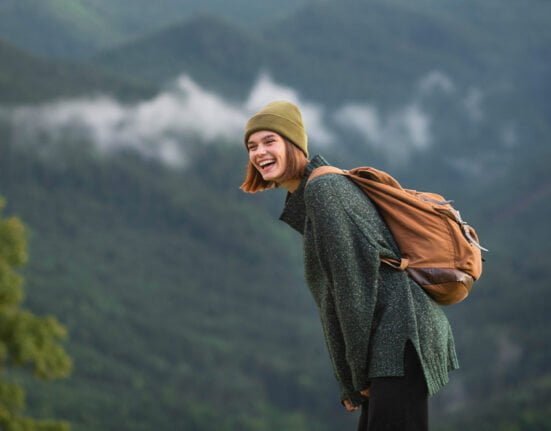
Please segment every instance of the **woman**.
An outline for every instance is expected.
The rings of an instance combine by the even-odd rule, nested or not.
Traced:
[[[308,161],[308,144],[300,109],[287,101],[276,101],[267,105],[247,122],[244,136],[249,158],[245,181],[240,188],[251,193],[282,186],[288,193],[281,219],[303,235],[306,280],[318,307],[328,349],[341,392],[341,401],[348,412],[362,407],[358,431],[393,430],[428,430],[428,396],[434,394],[448,382],[448,371],[458,368],[452,332],[446,317],[438,305],[414,282],[405,273],[380,264],[380,255],[398,257],[399,251],[390,232],[368,197],[345,176],[334,174],[320,176],[309,182],[308,178],[314,169],[328,163],[319,155]]]

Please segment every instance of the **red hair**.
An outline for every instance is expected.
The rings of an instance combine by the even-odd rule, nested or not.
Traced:
[[[291,179],[299,178],[304,175],[304,170],[309,162],[303,151],[286,139],[284,139],[286,150],[286,157],[287,163],[285,172],[281,180],[281,182],[287,181]],[[241,190],[248,193],[254,193],[278,187],[278,183],[271,181],[265,181],[260,173],[249,160],[246,169],[245,177],[244,181],[240,187]]]

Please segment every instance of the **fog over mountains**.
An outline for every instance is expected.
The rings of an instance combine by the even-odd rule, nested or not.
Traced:
[[[475,127],[484,120],[483,94],[478,88],[470,88],[461,94],[450,77],[435,69],[420,79],[409,97],[405,97],[402,105],[395,106],[388,112],[384,112],[374,103],[367,101],[357,101],[334,108],[302,98],[296,89],[274,82],[267,72],[260,75],[244,101],[239,103],[201,87],[185,73],[150,99],[133,102],[124,102],[109,94],[102,94],[56,99],[38,104],[17,106],[3,109],[1,115],[10,122],[14,130],[14,139],[17,144],[22,145],[40,141],[42,146],[61,141],[60,137],[72,134],[91,141],[101,152],[111,152],[123,149],[134,149],[147,157],[153,157],[170,165],[179,166],[185,163],[186,136],[193,141],[198,138],[207,143],[216,141],[240,143],[245,122],[255,112],[270,101],[282,99],[292,101],[301,107],[312,144],[321,150],[325,147],[337,145],[342,139],[342,129],[348,131],[367,147],[372,147],[387,155],[388,160],[398,164],[406,163],[411,152],[428,150],[435,138],[432,128],[433,116],[425,102],[435,94],[446,97],[462,111],[462,115]],[[511,124],[502,126],[502,138],[505,146],[514,146],[516,141],[515,127]]]

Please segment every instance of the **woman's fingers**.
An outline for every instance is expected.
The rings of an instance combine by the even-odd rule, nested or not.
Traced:
[[[344,406],[347,412],[353,412],[357,410],[360,407],[353,405],[351,401],[347,399],[348,400],[344,400]]]

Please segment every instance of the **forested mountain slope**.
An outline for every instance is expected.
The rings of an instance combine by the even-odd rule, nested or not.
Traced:
[[[282,17],[304,4],[306,0],[297,1],[285,0],[267,0],[260,2],[249,0],[234,0],[231,4],[217,0],[162,0],[155,2],[144,0],[3,0],[0,6],[0,37],[39,56],[62,58],[85,58],[95,51],[120,44],[201,13],[210,13],[228,17],[233,21],[243,23],[248,27],[256,27],[277,17]]]
[[[91,59],[91,63],[100,66],[124,76],[136,76],[152,84],[161,84],[174,79],[183,73],[192,76],[197,82],[234,97],[246,91],[257,77],[261,69],[290,63],[293,57],[288,51],[268,42],[263,42],[251,31],[245,31],[226,20],[208,15],[201,15],[162,30],[156,33],[102,53]]]
[[[93,67],[67,64],[38,58],[0,40],[0,101],[1,105],[30,103],[71,96],[88,95],[99,92],[113,94],[129,100],[150,95],[153,91],[146,85],[136,83],[131,79],[124,79],[109,73],[97,71]]]

